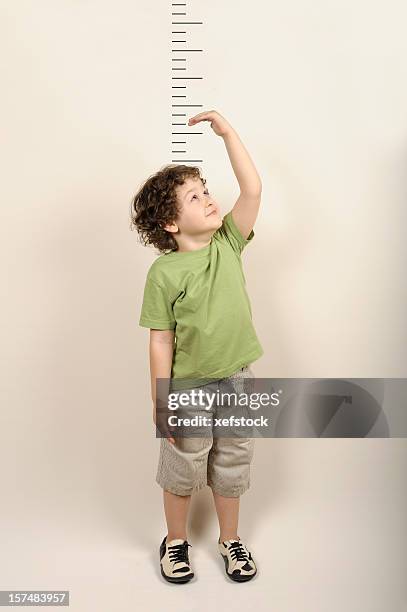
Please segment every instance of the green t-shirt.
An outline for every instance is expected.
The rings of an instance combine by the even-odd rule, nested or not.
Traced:
[[[241,253],[254,236],[253,229],[245,240],[229,212],[224,217],[221,227],[214,232],[210,244],[197,250],[182,252],[175,251],[158,256],[147,273],[139,325],[160,330],[175,329],[175,342],[171,374],[172,379],[185,379],[172,381],[173,388],[188,388],[188,379],[199,379],[199,385],[214,379],[224,378],[264,355],[253,325],[251,307],[245,287],[246,283],[242,267]]]

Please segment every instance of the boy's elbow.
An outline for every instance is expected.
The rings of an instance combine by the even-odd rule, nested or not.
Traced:
[[[150,343],[169,344],[174,344],[175,334],[174,330],[170,329],[166,330],[150,329]]]

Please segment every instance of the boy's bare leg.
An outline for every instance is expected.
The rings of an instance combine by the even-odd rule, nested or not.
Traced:
[[[191,495],[183,496],[177,495],[163,489],[164,505],[165,513],[167,524],[167,542],[179,538],[187,541],[187,536],[186,529],[189,505],[190,505]]]
[[[212,490],[213,495],[220,528],[220,542],[232,539],[239,539],[237,532],[238,528],[239,512],[240,497],[224,497]]]

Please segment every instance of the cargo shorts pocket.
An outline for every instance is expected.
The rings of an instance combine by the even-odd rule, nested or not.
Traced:
[[[170,443],[165,437],[161,439],[159,459],[156,480],[160,486],[169,491],[179,495],[188,495],[201,488],[207,484],[207,458],[212,445],[212,438],[204,438],[180,437],[175,439],[175,445]]]

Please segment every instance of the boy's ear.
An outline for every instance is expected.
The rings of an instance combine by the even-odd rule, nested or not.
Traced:
[[[178,232],[178,226],[175,222],[171,224],[167,224],[162,228],[169,232],[174,233]]]

